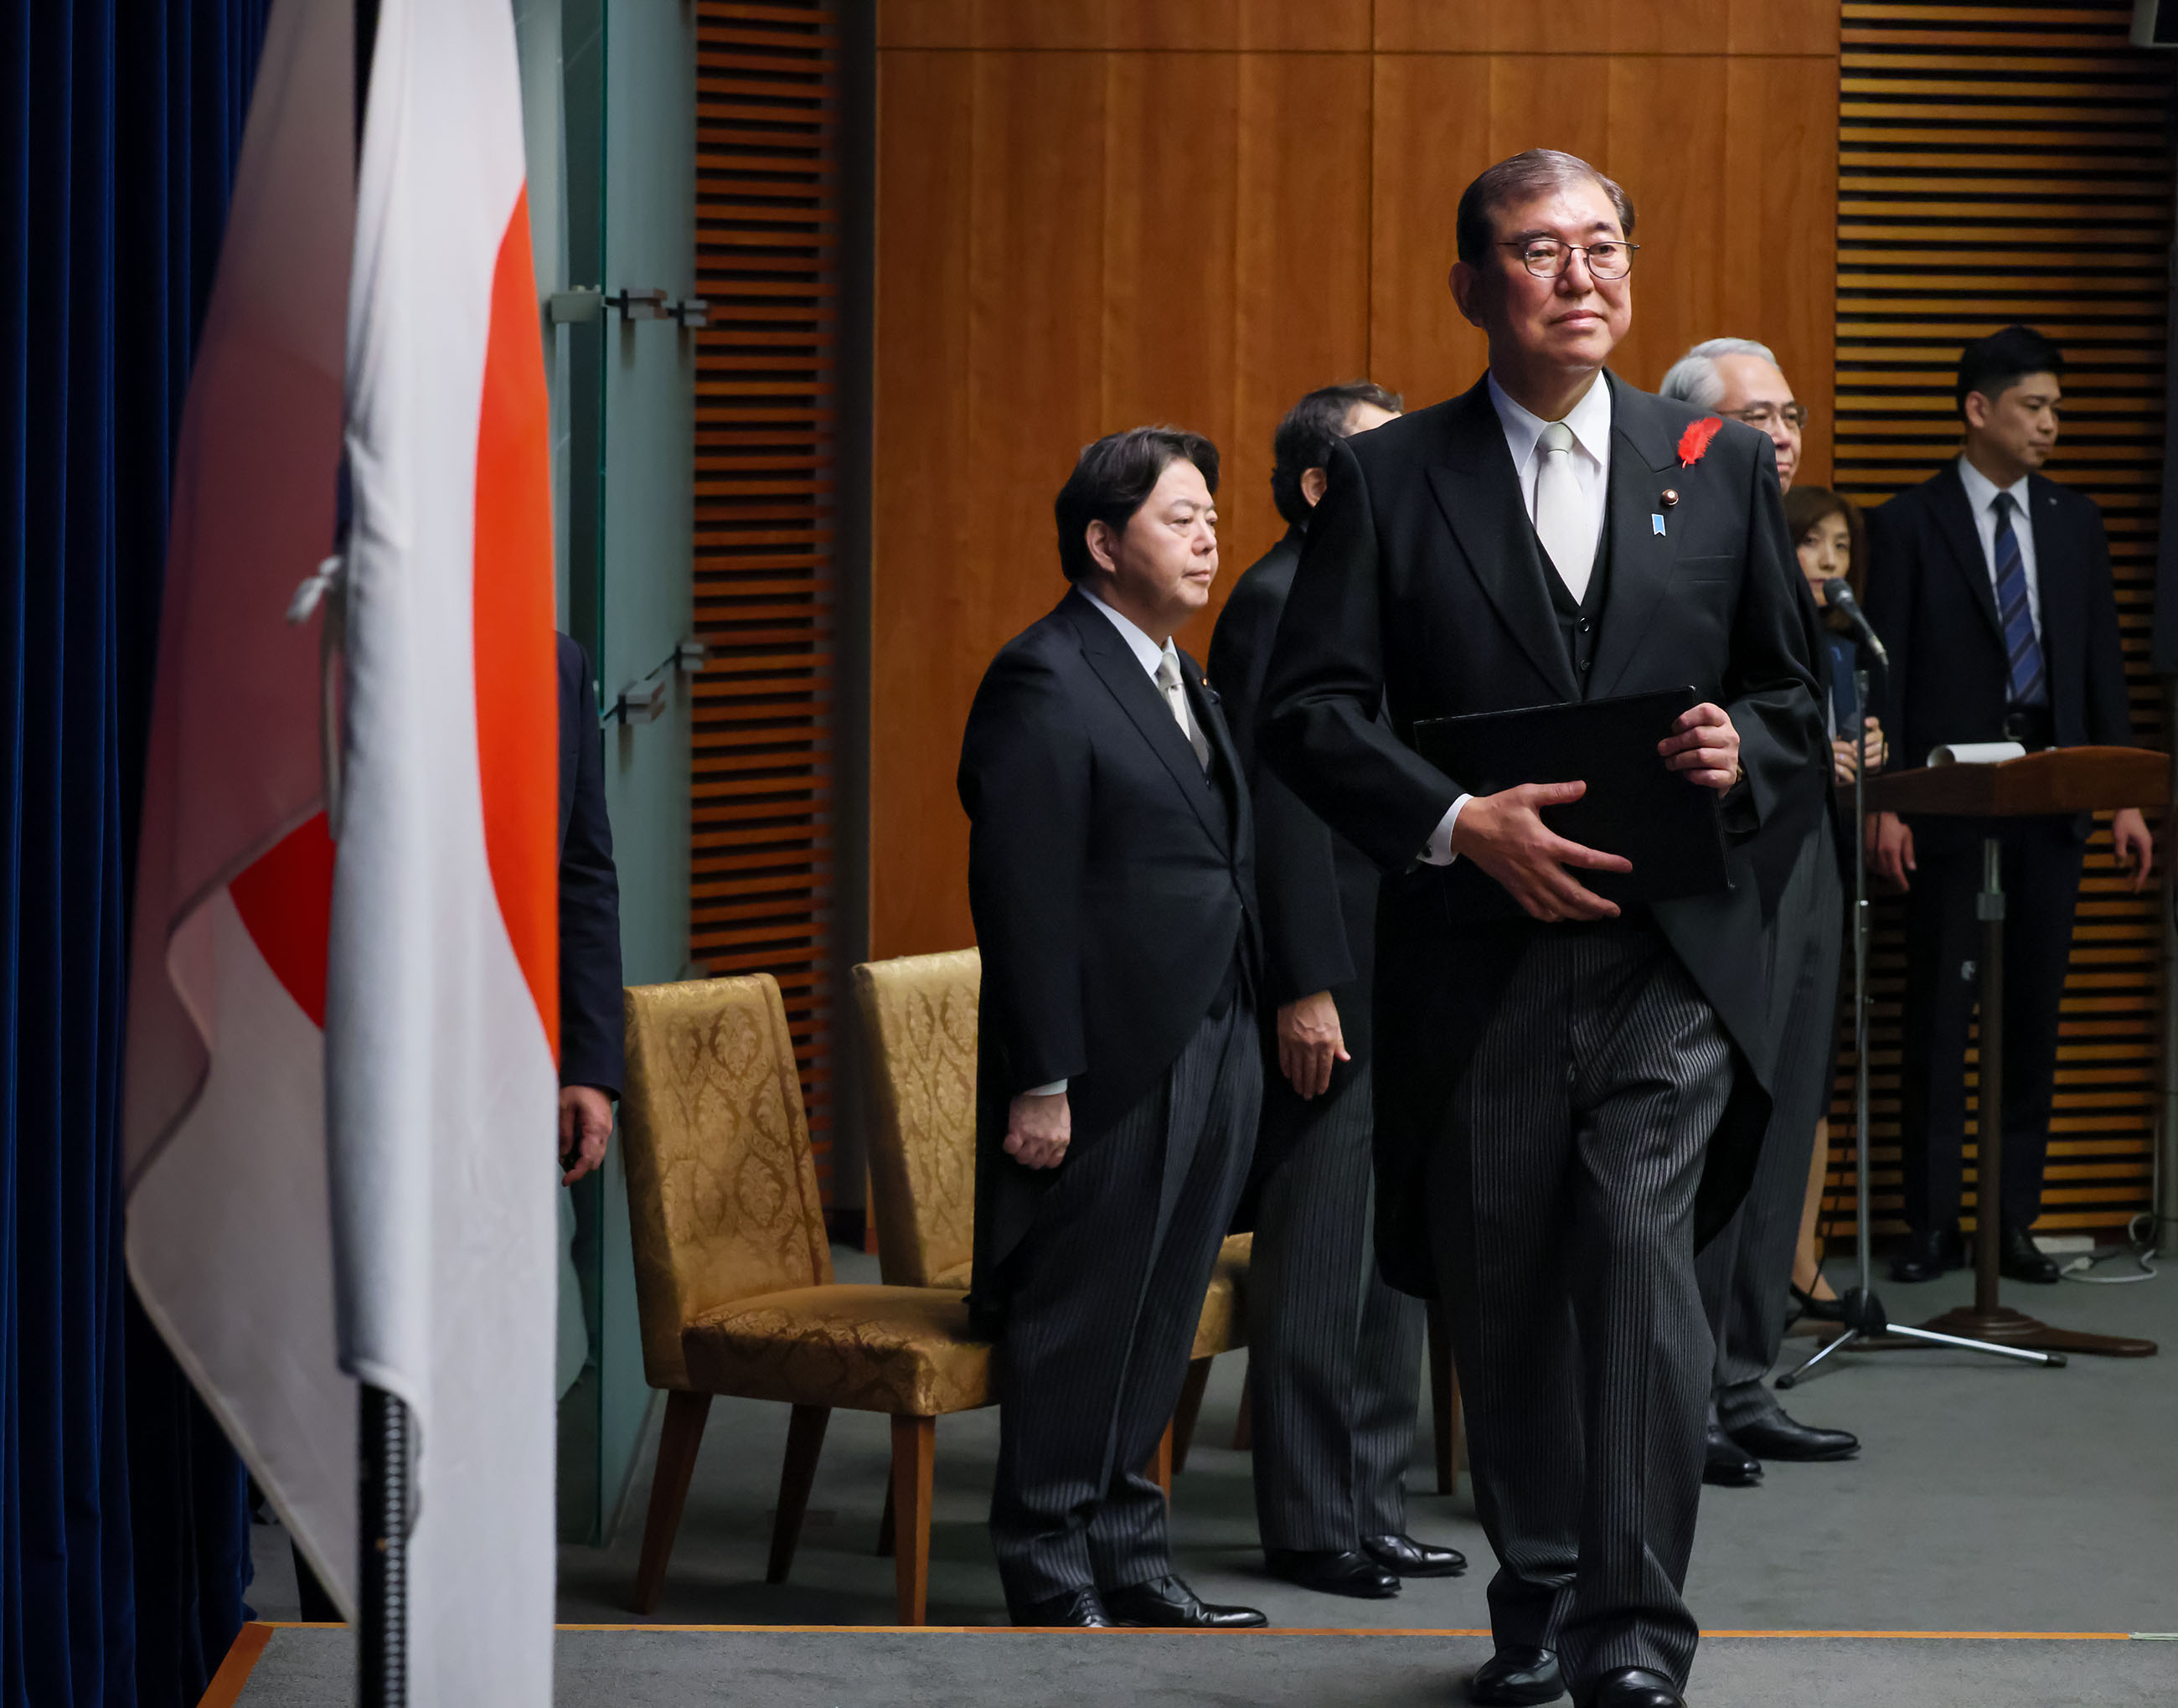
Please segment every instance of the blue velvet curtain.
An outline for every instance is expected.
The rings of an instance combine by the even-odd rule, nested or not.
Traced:
[[[0,1708],[194,1704],[239,1623],[249,1553],[239,1466],[151,1334],[129,1322],[121,1256],[117,1124],[133,832],[156,640],[171,461],[193,344],[211,282],[268,0],[0,0]]]

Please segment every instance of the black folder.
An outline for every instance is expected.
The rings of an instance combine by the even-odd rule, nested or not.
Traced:
[[[1588,847],[1623,856],[1634,863],[1628,874],[1572,868],[1583,885],[1623,906],[1710,893],[1729,887],[1716,792],[1669,769],[1656,749],[1679,716],[1699,702],[1692,686],[1622,697],[1418,721],[1414,727],[1417,751],[1470,793],[1482,796],[1524,784],[1583,780],[1589,786],[1580,800],[1545,809],[1543,819],[1557,834]]]

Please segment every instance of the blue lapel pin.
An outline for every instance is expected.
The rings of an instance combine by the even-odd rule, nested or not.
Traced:
[[[1666,536],[1665,521],[1661,513],[1651,513],[1652,534],[1656,536]]]

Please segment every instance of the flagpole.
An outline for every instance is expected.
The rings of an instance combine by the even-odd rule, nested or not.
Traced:
[[[395,1396],[375,1386],[362,1384],[359,1395],[359,1570],[358,1700],[364,1708],[402,1708],[407,1700],[406,1643],[408,1601],[407,1545],[413,1509],[412,1426],[407,1406]]]
[[[358,1700],[363,1708],[404,1708],[407,1702],[408,1545],[413,1513],[412,1421],[403,1402],[382,1388],[364,1382],[358,1393]],[[358,172],[379,12],[379,0],[354,0],[354,129]]]

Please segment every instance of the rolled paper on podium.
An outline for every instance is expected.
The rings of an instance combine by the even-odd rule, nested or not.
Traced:
[[[1993,764],[2025,757],[2027,751],[2023,745],[2012,742],[1950,744],[1931,749],[1926,763],[1932,767],[1956,764]]]

